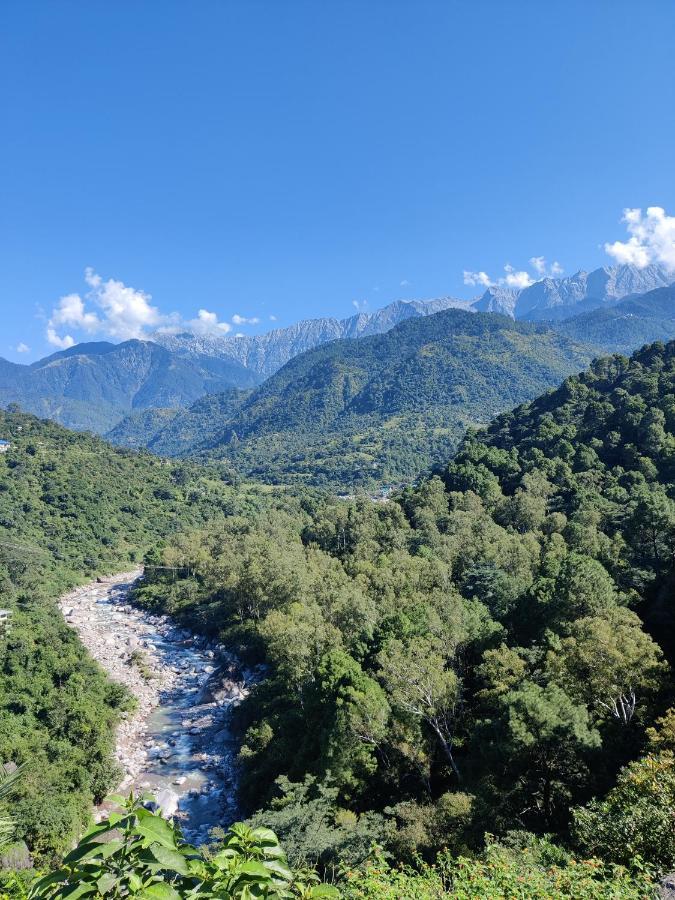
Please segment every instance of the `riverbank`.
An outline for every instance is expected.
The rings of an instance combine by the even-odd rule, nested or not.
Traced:
[[[130,790],[152,794],[166,814],[176,816],[190,841],[205,841],[212,826],[231,822],[237,814],[234,784],[236,747],[229,725],[232,708],[246,696],[250,674],[242,672],[224,647],[185,630],[167,617],[152,615],[130,604],[129,593],[143,571],[138,569],[77,588],[61,598],[60,607],[67,623],[76,630],[87,650],[113,680],[124,685],[137,700],[136,710],[119,723],[115,756],[124,775],[117,791],[127,794]]]

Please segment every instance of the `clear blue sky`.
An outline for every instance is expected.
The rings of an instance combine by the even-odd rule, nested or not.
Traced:
[[[625,238],[622,208],[658,205],[675,212],[675,68],[673,64],[675,5],[670,1],[452,0],[198,0],[104,0],[5,0],[0,6],[0,295],[2,335],[0,355],[25,362],[47,353],[46,322],[61,296],[93,290],[84,283],[85,267],[151,294],[153,307],[191,319],[201,307],[229,323],[233,314],[261,319],[258,325],[235,326],[250,332],[310,316],[352,314],[354,300],[374,308],[399,297],[470,296],[478,291],[462,284],[464,268],[499,274],[506,262],[523,269],[533,255],[559,260],[567,272],[608,262],[602,242]],[[32,351],[15,352],[21,341]]]

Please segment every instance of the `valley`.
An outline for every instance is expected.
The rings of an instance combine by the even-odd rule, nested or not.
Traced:
[[[191,634],[164,616],[149,615],[130,603],[130,593],[143,574],[139,569],[80,587],[62,597],[59,605],[67,624],[74,629],[94,660],[98,662],[114,682],[124,685],[135,699],[136,709],[122,717],[116,733],[115,760],[124,774],[116,790],[125,793],[151,795],[166,815],[176,817],[189,841],[205,841],[210,830],[223,820],[234,820],[237,813],[234,768],[237,747],[229,728],[230,710],[247,696],[249,673],[243,673],[222,645]],[[98,808],[101,815],[107,808],[105,803]]]

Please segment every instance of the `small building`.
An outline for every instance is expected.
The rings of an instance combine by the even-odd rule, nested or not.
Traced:
[[[6,452],[10,449],[11,445],[10,441],[4,440],[0,440],[0,453],[2,453]]]

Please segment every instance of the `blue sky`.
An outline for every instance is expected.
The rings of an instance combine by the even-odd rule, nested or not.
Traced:
[[[149,307],[156,322],[199,320],[200,327],[251,333],[316,315],[348,316],[356,307],[375,308],[400,297],[471,296],[479,289],[464,284],[464,269],[505,277],[504,264],[532,272],[529,258],[542,256],[571,272],[609,262],[603,243],[627,239],[623,208],[658,206],[675,213],[675,70],[672,64],[675,5],[670,0],[577,2],[374,0],[208,0],[176,2],[6,0],[0,7],[0,256],[1,356],[27,362],[56,348],[47,341],[50,318],[53,340],[123,337],[143,327]]]

